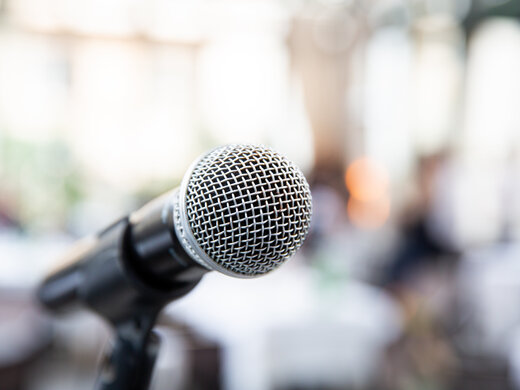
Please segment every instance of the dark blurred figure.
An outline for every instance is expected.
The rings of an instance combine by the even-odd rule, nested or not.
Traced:
[[[418,191],[417,198],[405,212],[402,224],[402,234],[403,238],[401,244],[390,262],[383,279],[383,285],[391,289],[406,285],[416,274],[431,267],[453,267],[460,254],[442,234],[438,234],[442,228],[433,214],[439,210],[434,206],[436,194],[441,181],[440,173],[447,160],[447,155],[442,153],[419,158],[417,175]]]
[[[448,191],[445,174],[448,160],[446,152],[419,158],[416,181],[417,185],[417,197],[409,209],[405,211],[402,223],[402,241],[388,263],[381,281],[383,286],[399,304],[402,313],[403,333],[388,350],[383,365],[379,388],[396,390],[415,389],[446,389],[453,388],[453,374],[458,363],[448,332],[455,308],[455,268],[458,262],[460,255],[447,235],[450,231],[446,227],[446,214],[444,208],[449,208],[449,204],[441,203],[447,199],[438,199],[439,191]]]

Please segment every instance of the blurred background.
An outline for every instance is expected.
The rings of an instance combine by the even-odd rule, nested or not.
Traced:
[[[152,385],[154,390],[186,389],[273,390],[334,389],[376,390],[520,389],[520,0],[44,0],[1,0],[0,15],[0,390],[92,389],[101,352],[107,348],[112,331],[98,316],[84,312],[53,319],[35,305],[32,289],[75,239],[96,231],[176,185],[193,160],[208,149],[227,143],[259,143],[271,146],[298,164],[307,176],[313,193],[313,225],[303,249],[279,271],[258,280],[238,280],[217,274],[208,274],[193,292],[165,308],[158,326],[163,342]]]

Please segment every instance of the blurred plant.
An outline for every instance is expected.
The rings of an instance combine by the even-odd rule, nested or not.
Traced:
[[[26,231],[46,229],[63,229],[66,223],[66,216],[71,207],[84,197],[83,178],[78,165],[64,141],[59,139],[35,142],[16,138],[4,134],[0,139],[0,180],[2,184],[2,200],[0,208],[7,208],[6,212]]]

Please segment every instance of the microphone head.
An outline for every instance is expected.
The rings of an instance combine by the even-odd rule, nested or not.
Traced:
[[[227,145],[210,151],[194,163],[184,178],[175,198],[173,215],[175,230],[185,250],[202,266],[232,276],[245,278],[259,276],[276,268],[294,254],[302,244],[308,232],[312,209],[310,189],[304,176],[296,165],[270,148],[251,145]]]

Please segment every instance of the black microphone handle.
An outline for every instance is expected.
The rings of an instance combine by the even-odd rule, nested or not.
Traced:
[[[38,298],[45,307],[54,311],[63,311],[78,305],[88,307],[113,323],[117,323],[144,307],[151,306],[162,306],[168,302],[182,296],[191,290],[208,270],[201,266],[184,252],[171,225],[173,222],[168,203],[169,196],[163,196],[151,202],[136,212],[114,223],[91,239],[81,241],[75,246],[66,260],[67,265],[47,277],[40,286],[37,292]]]

